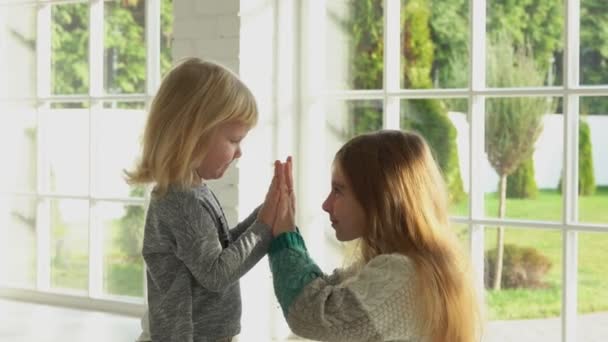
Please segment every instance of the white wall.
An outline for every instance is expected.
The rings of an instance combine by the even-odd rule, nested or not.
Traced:
[[[263,201],[272,176],[272,160],[283,159],[289,154],[295,155],[293,129],[295,113],[295,95],[294,57],[296,40],[294,36],[296,0],[252,0],[181,0],[174,2],[175,32],[173,51],[174,59],[186,56],[195,56],[214,60],[235,71],[250,88],[257,100],[260,114],[258,124],[242,143],[243,155],[225,176],[210,185],[214,190],[222,203],[229,221],[232,225],[244,218]],[[241,341],[265,341],[275,337],[285,337],[288,332],[274,295],[267,261],[264,259],[242,278],[241,283],[243,303],[243,311]]]
[[[563,158],[563,116],[558,114],[549,114],[544,117],[544,125],[543,130],[536,143],[533,157],[535,170],[535,179],[538,187],[542,189],[555,189],[558,184],[562,168]],[[596,185],[608,185],[608,135],[604,132],[608,132],[608,115],[593,115],[586,118],[591,130],[591,139]],[[468,190],[468,153],[469,149],[468,132],[468,124],[466,120],[466,114],[451,112],[449,116],[457,131],[457,138],[459,158],[461,173],[465,190]],[[498,176],[486,159],[483,164],[483,169],[480,176],[483,180],[483,188],[485,192],[497,192]]]

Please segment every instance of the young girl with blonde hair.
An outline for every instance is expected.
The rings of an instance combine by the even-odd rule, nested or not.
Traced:
[[[337,239],[341,241],[359,240],[360,250],[359,259],[346,269],[337,269],[330,275],[325,275],[308,254],[302,236],[294,230],[294,209],[289,196],[282,196],[273,230],[274,237],[269,253],[275,292],[289,326],[295,334],[310,339],[326,341],[399,341],[466,342],[479,341],[481,330],[480,308],[471,276],[471,266],[461,251],[448,219],[446,187],[428,146],[420,135],[408,132],[385,130],[354,137],[338,151],[334,159],[330,192],[322,207],[328,214]]]
[[[151,200],[146,215],[142,254],[147,268],[148,311],[142,320],[143,333],[138,340],[167,341],[229,341],[240,332],[241,304],[239,278],[252,268],[266,253],[272,238],[271,228],[279,199],[276,179],[272,182],[263,205],[232,229],[228,225],[220,203],[205,181],[221,178],[231,163],[241,156],[240,143],[256,123],[258,116],[256,101],[248,88],[232,72],[217,64],[191,57],[179,63],[166,75],[153,101],[145,129],[141,159],[134,170],[126,173],[130,184],[154,184]]]

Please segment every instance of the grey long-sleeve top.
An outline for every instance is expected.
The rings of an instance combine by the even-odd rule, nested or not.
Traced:
[[[195,342],[212,341],[236,335],[240,332],[241,304],[239,279],[265,255],[272,239],[271,227],[256,220],[257,209],[234,229],[229,229],[226,219],[216,198],[206,184],[195,188],[183,190],[171,189],[162,197],[155,197],[151,200],[146,217],[144,239],[142,252],[147,268],[148,304],[151,337],[153,341],[191,341]]]

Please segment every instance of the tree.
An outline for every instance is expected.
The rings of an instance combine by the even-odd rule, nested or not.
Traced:
[[[105,2],[106,17],[104,39],[105,57],[104,80],[105,88],[108,93],[141,93],[145,91],[146,68],[145,55],[145,1],[131,0]],[[87,94],[89,89],[89,58],[88,54],[89,36],[89,3],[52,6],[52,62],[51,85],[53,94]],[[172,32],[172,0],[161,0],[161,70],[163,74],[170,67],[172,58],[170,48]]]
[[[594,194],[596,190],[596,186],[593,163],[592,148],[590,134],[590,127],[586,120],[582,118],[579,121],[579,129],[578,152],[579,157],[578,166],[578,194],[581,196],[589,196]],[[562,178],[561,176],[558,185],[558,192],[562,192]]]
[[[487,26],[488,34],[488,41],[498,41],[503,34],[509,36],[514,46],[527,46],[533,53],[533,58],[536,66],[545,76],[552,65],[556,52],[563,50],[563,33],[564,29],[563,2],[554,0],[494,0],[489,3]],[[515,79],[513,85],[520,85],[531,86]],[[554,70],[561,73],[561,69]],[[546,83],[541,81],[540,86]],[[490,86],[496,86],[490,82]]]
[[[442,171],[449,190],[450,200],[453,204],[465,198],[459,166],[456,139],[456,130],[447,116],[447,110],[442,101],[431,99],[408,101],[408,105],[402,106],[401,126],[405,128],[411,128],[421,133],[428,142]],[[434,47],[431,38],[429,22],[430,14],[430,8],[427,0],[411,0],[402,8],[401,23],[402,30],[401,59],[402,87],[409,89],[425,89],[432,88],[431,72],[434,55]]]
[[[608,30],[606,30],[606,24],[608,21],[608,7],[605,0],[583,0],[581,3],[581,22],[580,26],[581,30],[580,58],[581,72],[581,83],[587,85],[608,85]],[[592,114],[608,113],[608,101],[602,98],[596,97],[590,97],[585,102],[581,101],[581,105],[585,105],[586,108],[581,108],[582,112]]]
[[[435,87],[448,88],[462,88],[467,86],[468,80],[469,28],[469,1],[465,0],[433,0],[430,19],[431,37],[434,47],[434,56],[432,69],[431,73]],[[456,109],[464,112],[468,111],[466,107]]]
[[[534,177],[534,164],[533,159],[531,157],[521,162],[518,168],[511,174],[507,178],[506,198],[535,198],[538,194],[538,189]]]
[[[486,127],[485,149],[490,164],[499,176],[499,201],[498,218],[504,218],[506,213],[506,198],[507,176],[513,173],[521,163],[532,155],[535,143],[542,129],[542,117],[549,109],[549,104],[546,98],[540,97],[519,97],[517,98],[502,98],[492,99],[486,102]],[[502,87],[508,87],[522,80],[530,84],[542,83],[544,79],[543,73],[539,71],[527,48],[515,47],[509,37],[505,35],[492,43],[490,50],[489,77],[493,84]],[[493,289],[500,289],[500,281],[502,273],[504,234],[504,228],[499,226],[497,236],[497,253]]]

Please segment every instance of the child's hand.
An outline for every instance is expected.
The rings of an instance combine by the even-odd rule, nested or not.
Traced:
[[[285,178],[290,201],[293,213],[295,219],[295,215],[296,201],[293,183],[293,163],[292,158],[293,157],[289,156],[286,161],[284,169],[285,173]]]
[[[293,189],[292,162],[291,157],[289,157],[283,167],[282,174],[278,175],[280,186],[279,185],[280,196],[275,219],[273,226],[273,235],[277,236],[284,232],[295,231],[295,195]]]
[[[258,213],[257,219],[261,222],[269,226],[273,226],[278,208],[281,193],[280,192],[280,186],[284,186],[283,182],[284,176],[284,169],[283,165],[279,161],[275,161],[274,168],[274,175],[264,201]]]

